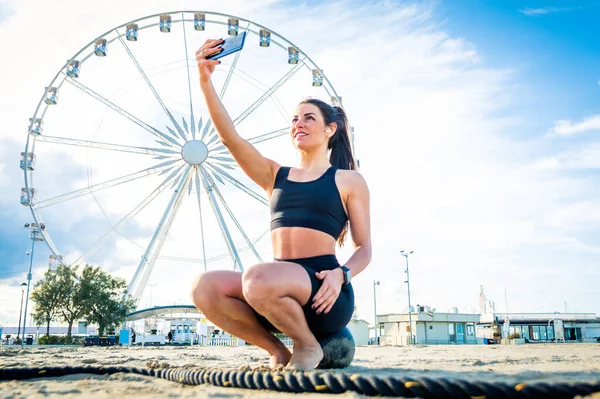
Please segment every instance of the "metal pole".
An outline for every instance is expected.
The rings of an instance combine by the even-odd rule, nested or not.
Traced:
[[[21,328],[21,322],[23,305],[24,289],[24,285],[26,285],[24,282],[21,286],[22,295],[21,299],[20,312],[19,317],[18,330],[17,337],[19,337]]]
[[[376,303],[376,285],[379,285],[380,283],[379,281],[375,281],[373,282],[374,300],[374,341],[377,345],[377,322]]]
[[[409,267],[408,260],[408,256],[414,252],[415,251],[411,251],[407,253],[403,250],[401,252],[402,256],[404,256],[406,260],[406,269],[405,271],[407,275],[407,280],[404,282],[407,283],[408,304],[409,326],[409,339],[408,344],[411,345],[412,343],[412,332],[413,334],[412,327],[412,322],[411,303],[410,288]]]
[[[31,284],[32,274],[32,267],[34,251],[35,238],[37,231],[37,227],[35,227],[32,233],[33,234],[31,238],[32,240],[32,246],[31,251],[29,271],[27,275],[27,281],[28,279],[27,288],[27,293],[25,305],[25,311],[23,317],[23,329],[22,334],[21,347],[25,346],[24,345],[25,339],[25,335],[26,321],[28,304],[29,292]]]

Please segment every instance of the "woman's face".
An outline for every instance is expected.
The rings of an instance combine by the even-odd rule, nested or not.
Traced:
[[[326,146],[333,131],[330,127],[326,126],[324,119],[318,107],[312,104],[300,104],[297,108],[296,112],[292,119],[291,137],[294,145],[297,149],[306,150],[319,147],[325,144]]]

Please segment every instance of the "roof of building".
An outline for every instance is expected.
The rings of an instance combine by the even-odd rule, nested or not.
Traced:
[[[137,310],[126,315],[126,321],[131,321],[140,320],[146,318],[162,316],[173,314],[201,314],[196,307],[192,305],[170,305],[168,306],[157,306],[150,308]]]

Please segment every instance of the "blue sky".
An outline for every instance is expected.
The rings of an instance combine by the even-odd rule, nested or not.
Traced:
[[[415,249],[411,262],[411,289],[414,303],[429,304],[443,312],[457,305],[462,312],[477,309],[480,284],[497,304],[502,304],[506,288],[513,312],[562,311],[566,300],[571,311],[597,313],[600,275],[600,23],[600,1],[477,1],[455,0],[427,2],[380,1],[367,4],[357,1],[321,2],[274,1],[255,3],[234,0],[206,2],[206,9],[245,17],[273,29],[301,47],[317,62],[342,96],[352,125],[356,127],[357,151],[372,194],[372,225],[375,254],[371,265],[354,280],[360,316],[372,321],[372,280],[381,279],[377,303],[380,312],[404,311],[406,294],[400,248]],[[29,211],[17,203],[23,175],[18,166],[18,156],[24,145],[25,127],[44,87],[68,57],[94,37],[109,28],[143,16],[176,9],[197,9],[196,1],[180,0],[170,5],[154,0],[141,7],[135,2],[109,0],[112,14],[92,15],[70,0],[51,6],[27,0],[0,2],[0,47],[15,59],[25,59],[32,48],[45,65],[8,64],[0,68],[0,93],[18,93],[0,100],[0,117],[8,122],[0,134],[0,254],[0,325],[17,319],[15,294],[29,264],[25,253],[31,244],[22,223],[30,221]],[[51,234],[56,244],[78,253],[88,246],[88,236],[102,233],[103,219],[86,204],[73,204],[73,212],[46,213],[45,220],[65,223]],[[94,260],[129,277],[140,254],[113,240]],[[85,179],[84,171],[69,168],[70,158],[56,158],[44,184]],[[187,301],[181,290],[168,285],[169,273],[158,276],[154,299]],[[144,240],[153,230],[152,225],[126,229],[123,233]],[[36,246],[36,268],[41,275],[49,253],[43,245]],[[23,73],[30,79],[17,85],[13,74]],[[44,28],[43,20],[55,17],[59,23]],[[338,254],[341,260],[350,255],[347,247]],[[18,40],[8,40],[8,28]],[[40,151],[40,162],[49,159]],[[363,54],[381,54],[378,59]]]
[[[472,1],[458,0],[440,2],[437,13],[444,21],[444,28],[451,34],[466,38],[477,46],[477,50],[486,64],[503,68],[508,66],[519,70],[521,101],[516,106],[526,120],[529,133],[516,135],[527,139],[532,134],[543,134],[556,119],[580,119],[598,111],[600,104],[599,87],[600,55],[600,26],[597,22],[600,14],[600,1]]]

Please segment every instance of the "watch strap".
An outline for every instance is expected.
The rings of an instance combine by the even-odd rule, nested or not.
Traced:
[[[351,273],[350,269],[345,266],[341,265],[343,266],[340,266],[343,272],[344,280],[344,284],[346,284],[350,283],[351,279]]]

